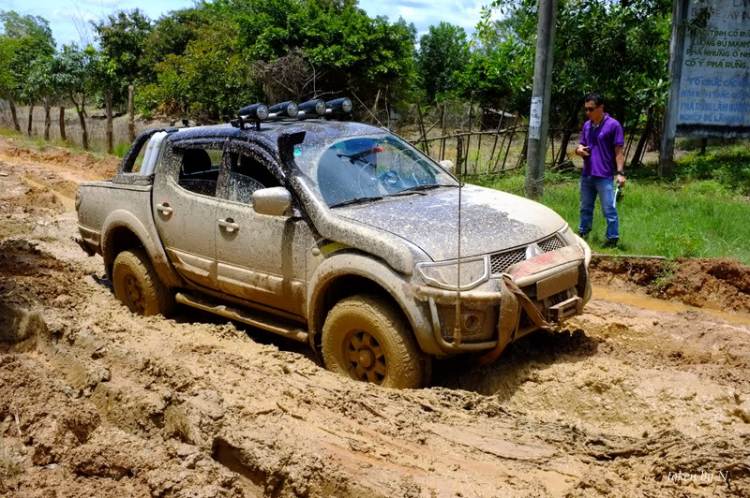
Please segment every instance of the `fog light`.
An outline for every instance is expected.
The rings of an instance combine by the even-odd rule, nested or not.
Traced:
[[[305,115],[310,114],[316,114],[321,116],[326,113],[326,103],[321,99],[315,99],[303,103],[299,105],[299,111],[304,113]]]
[[[353,107],[350,99],[345,97],[329,101],[326,104],[330,111],[334,113],[342,112],[345,113],[350,113]]]
[[[473,334],[478,332],[482,325],[482,317],[478,313],[468,312],[464,312],[462,315],[463,326],[463,330],[468,333]]]

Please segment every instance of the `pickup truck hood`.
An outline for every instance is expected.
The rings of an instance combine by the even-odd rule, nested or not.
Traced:
[[[536,202],[514,195],[487,188],[467,185],[462,190],[461,229],[461,257],[488,254],[531,243],[562,229],[566,222],[554,211]],[[431,191],[423,191],[424,195],[416,194],[392,197],[366,204],[335,208],[331,211],[342,217],[365,224],[396,235],[417,245],[436,262],[457,258],[458,188],[442,188]]]

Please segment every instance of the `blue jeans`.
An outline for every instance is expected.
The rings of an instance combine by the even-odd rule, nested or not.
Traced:
[[[607,223],[606,240],[619,239],[619,231],[617,210],[614,205],[614,194],[613,177],[601,177],[585,175],[581,177],[580,190],[580,224],[578,230],[579,234],[588,234],[592,228],[595,203],[597,194],[599,195],[603,215]]]

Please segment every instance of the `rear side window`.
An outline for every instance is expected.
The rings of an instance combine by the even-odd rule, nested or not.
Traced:
[[[208,196],[216,196],[218,179],[222,158],[222,149],[223,143],[207,144],[174,149],[175,153],[179,159],[179,171],[178,184],[183,188],[192,192]]]

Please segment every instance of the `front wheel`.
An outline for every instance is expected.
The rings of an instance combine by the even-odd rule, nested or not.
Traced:
[[[427,370],[425,366],[428,362],[422,359],[413,340],[410,329],[400,311],[382,299],[367,295],[356,295],[344,299],[335,305],[328,315],[322,331],[322,351],[325,364],[329,370],[348,376],[354,379],[392,388],[420,388],[426,383]]]
[[[116,298],[128,307],[132,312],[146,316],[160,314],[168,317],[173,310],[175,302],[172,292],[162,283],[152,265],[148,256],[143,249],[125,250],[118,254],[114,262],[112,274],[113,285]]]

